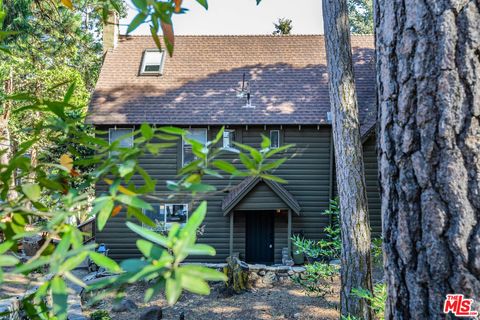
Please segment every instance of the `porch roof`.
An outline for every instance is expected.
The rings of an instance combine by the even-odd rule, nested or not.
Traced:
[[[287,190],[280,184],[274,181],[273,181],[259,177],[248,177],[231,190],[229,194],[225,196],[222,202],[222,209],[225,216],[229,214],[239,203],[243,199],[248,195],[250,191],[254,189],[260,182],[264,182],[290,209],[298,215],[300,215],[301,208],[299,204],[290,192]]]

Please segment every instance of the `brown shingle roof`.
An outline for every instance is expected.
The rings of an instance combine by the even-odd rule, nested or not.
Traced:
[[[106,56],[90,107],[87,122],[97,124],[136,124],[144,122],[159,124],[188,125],[229,124],[326,124],[329,107],[326,61],[323,36],[316,35],[266,36],[176,36],[174,58],[166,58],[163,76],[138,76],[143,50],[156,47],[150,36],[134,36],[121,39],[117,48],[109,51]],[[352,36],[352,44],[359,103],[362,123],[374,123],[365,119],[374,110],[375,94],[374,46],[372,36]],[[244,109],[245,99],[237,98],[235,89],[240,89],[243,72],[252,83],[252,102],[256,109]]]

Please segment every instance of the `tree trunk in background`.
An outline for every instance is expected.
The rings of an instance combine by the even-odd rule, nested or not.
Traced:
[[[11,138],[9,126],[9,122],[11,110],[11,101],[5,101],[3,104],[3,110],[1,115],[0,113],[0,164],[4,165],[8,165],[12,156],[13,150],[13,142]],[[4,81],[4,90],[5,94],[11,94],[13,91],[13,71],[11,67],[10,69],[9,76],[7,80]],[[16,196],[16,192],[12,190],[8,194],[8,199],[13,200]],[[15,173],[13,173],[11,184],[12,184],[12,189],[15,187]]]
[[[324,0],[323,5],[323,11],[326,49],[327,55],[331,109],[333,121],[333,135],[335,146],[336,170],[341,213],[342,262],[341,275],[341,314],[346,316],[350,314],[361,319],[371,319],[372,315],[367,301],[351,296],[351,290],[355,288],[362,288],[372,291],[370,247],[371,243],[362,148],[359,126],[358,110],[353,69],[347,8],[346,0]]]
[[[474,1],[428,1],[376,0],[375,9],[376,22],[377,78],[380,129],[379,140],[379,159],[382,193],[382,211],[386,277],[389,295],[386,308],[386,319],[443,319],[443,305],[446,293],[460,293],[479,302],[480,298],[480,66],[480,4]]]

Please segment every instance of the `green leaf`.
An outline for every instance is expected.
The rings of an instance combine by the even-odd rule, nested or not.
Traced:
[[[67,319],[67,299],[68,297],[66,284],[62,278],[56,275],[51,281],[51,286],[53,302],[53,311],[56,316],[60,319]]]
[[[284,163],[287,159],[288,158],[282,158],[280,159],[279,159],[261,166],[260,170],[262,171],[266,171],[278,168],[280,165]]]
[[[259,5],[260,4],[262,0],[256,0],[256,4]]]
[[[136,196],[132,196],[121,194],[115,197],[116,200],[130,206],[141,209],[149,210],[153,210],[152,206],[148,203],[141,199]]]
[[[212,165],[219,169],[231,174],[233,174],[238,171],[234,165],[223,160],[216,160],[212,162]]]
[[[196,0],[199,4],[203,6],[207,11],[208,9],[208,4],[207,0]]]
[[[259,176],[265,179],[277,182],[282,184],[286,184],[287,182],[287,181],[279,177],[267,174],[263,174]]]
[[[0,267],[9,267],[17,265],[20,261],[16,257],[8,255],[0,255]]]
[[[140,226],[128,221],[129,222],[126,222],[127,227],[144,238],[162,246],[163,247],[168,248],[168,242],[167,238],[155,232]]]
[[[240,152],[239,157],[241,161],[247,169],[252,170],[256,170],[256,166],[254,162],[246,155]]]
[[[132,273],[140,271],[142,269],[149,264],[147,261],[138,259],[126,259],[121,262],[121,268],[127,272],[132,272]]]
[[[155,260],[159,259],[164,251],[165,250],[148,241],[141,239],[136,240],[136,244],[139,249],[145,257],[150,258]]]
[[[176,143],[147,143],[146,146],[147,150],[154,155],[158,155],[162,149],[170,148],[176,146]]]
[[[212,246],[204,244],[195,244],[195,245],[188,247],[185,250],[188,255],[205,255],[214,256],[216,253],[215,249]]]
[[[136,208],[132,207],[128,207],[127,212],[127,213],[130,217],[132,215],[140,222],[151,227],[156,227],[156,224],[147,216],[140,210]]]
[[[287,144],[289,145],[284,145],[278,148],[270,150],[266,155],[267,159],[268,158],[272,156],[277,153],[285,151],[295,146],[295,144]]]
[[[104,268],[113,273],[120,273],[122,270],[118,264],[115,261],[108,257],[99,253],[95,252],[90,252],[89,255],[93,262],[99,266],[103,267]]]
[[[166,285],[165,292],[168,304],[171,305],[175,304],[180,296],[182,291],[181,279],[177,278],[168,278],[166,281]]]
[[[203,221],[206,215],[207,206],[207,202],[206,201],[202,201],[201,203],[195,211],[189,218],[187,223],[186,224],[182,229],[182,233],[185,234],[185,233],[190,234],[195,234],[197,230]]]
[[[0,243],[0,254],[2,254],[6,252],[8,250],[14,245],[14,241],[9,240],[7,241],[2,242],[4,243]]]
[[[184,135],[188,132],[185,130],[180,128],[174,127],[161,127],[157,129],[165,133],[177,135]]]
[[[98,231],[102,231],[106,223],[110,216],[114,206],[114,202],[112,199],[108,199],[100,204],[101,208],[97,217],[97,221]]]
[[[181,286],[185,289],[193,293],[202,295],[206,295],[210,294],[210,288],[207,282],[200,278],[196,277],[189,276],[188,274],[182,274],[180,278],[181,280]]]
[[[120,164],[118,169],[119,171],[120,177],[124,177],[129,174],[133,172],[135,168],[136,162],[133,160],[129,160]]]
[[[60,272],[63,272],[72,270],[82,263],[84,261],[88,254],[88,252],[83,252],[79,254],[66,260],[61,266],[60,268]]]
[[[158,28],[157,28],[150,26],[150,29],[152,37],[158,49],[161,50],[161,43],[157,33],[158,33]]]
[[[39,200],[40,198],[41,193],[41,189],[39,185],[37,184],[26,184],[22,185],[22,190],[23,192],[30,200],[35,202]]]
[[[208,281],[227,281],[227,276],[223,273],[213,269],[206,267],[198,265],[185,265],[181,267],[176,271],[181,271],[182,274],[187,274],[193,277],[196,277],[201,278]]]
[[[266,149],[270,147],[271,146],[271,142],[269,138],[262,134],[261,136],[262,136],[261,148],[264,149]]]
[[[147,1],[145,0],[132,0],[132,2],[136,8],[140,9],[140,11],[144,11],[147,10]]]
[[[149,302],[150,300],[164,289],[165,285],[165,280],[163,279],[159,279],[159,281],[155,284],[154,285],[147,288],[145,292],[144,300],[145,302]]]
[[[154,135],[154,131],[148,124],[144,123],[143,123],[140,128],[140,130],[142,135],[145,139],[150,140]]]
[[[127,29],[127,34],[131,33],[133,31],[139,26],[143,23],[144,23],[148,15],[143,12],[141,12],[137,14],[130,23]]]
[[[74,82],[72,82],[67,91],[64,97],[64,102],[68,104],[75,90],[76,84],[75,80]]]

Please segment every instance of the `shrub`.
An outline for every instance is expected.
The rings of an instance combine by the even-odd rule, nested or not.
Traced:
[[[305,266],[306,270],[304,274],[295,275],[291,277],[294,283],[298,284],[303,287],[307,294],[322,297],[331,292],[331,282],[333,282],[333,276],[338,273],[338,268],[333,265],[322,263],[317,262]]]
[[[90,317],[91,320],[112,320],[112,319],[109,314],[106,310],[98,310],[94,312],[93,312]]]
[[[294,245],[299,252],[303,252],[306,256],[314,259],[318,258],[329,259],[335,259],[340,258],[342,242],[341,241],[341,234],[339,220],[340,207],[339,206],[338,198],[330,200],[329,209],[328,209],[321,213],[325,215],[330,215],[331,219],[331,225],[323,229],[323,230],[327,238],[316,241],[311,240],[298,236],[291,237]]]
[[[373,289],[373,294],[368,290],[362,288],[352,289],[352,295],[365,299],[369,302],[371,308],[375,314],[375,318],[380,320],[384,320],[385,303],[386,303],[387,296],[386,283],[377,283]]]

